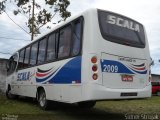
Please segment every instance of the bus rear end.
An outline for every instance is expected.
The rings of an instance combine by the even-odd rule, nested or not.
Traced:
[[[92,89],[89,96],[91,100],[115,99],[121,99],[140,98],[151,97],[151,85],[149,77],[150,71],[150,57],[148,44],[143,25],[131,19],[121,15],[106,11],[101,10],[97,10],[97,20],[93,20],[95,24],[94,24],[98,29],[91,28],[94,36],[92,42],[94,43],[91,49],[92,53],[90,58],[91,60],[93,56],[97,57],[97,64],[98,68],[97,72],[97,78],[92,77],[93,84],[87,87]],[[92,62],[90,66],[94,65]],[[89,75],[92,76],[93,72]],[[93,69],[90,70],[94,71]],[[96,24],[97,21],[97,26]]]

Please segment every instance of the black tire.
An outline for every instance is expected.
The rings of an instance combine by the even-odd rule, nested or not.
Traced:
[[[38,99],[39,107],[44,110],[48,110],[49,108],[49,102],[46,98],[46,94],[44,90],[42,88],[38,93]]]
[[[94,107],[96,103],[96,101],[87,101],[85,102],[79,102],[78,105],[81,109],[82,108],[89,109]]]

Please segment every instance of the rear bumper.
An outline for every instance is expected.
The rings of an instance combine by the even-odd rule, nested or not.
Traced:
[[[115,89],[107,88],[104,86],[96,84],[93,84],[89,87],[88,85],[88,88],[90,88],[90,90],[88,89],[89,91],[85,93],[84,97],[82,98],[87,98],[83,101],[88,100],[98,100],[96,101],[100,100],[115,99],[129,99],[140,98],[144,98],[151,97],[151,85],[144,87],[146,88],[140,89]],[[126,93],[125,96],[122,96],[123,93]],[[136,92],[136,96],[135,94]],[[135,96],[132,96],[133,95]]]

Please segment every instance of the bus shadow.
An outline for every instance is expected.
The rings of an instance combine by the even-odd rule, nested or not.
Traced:
[[[92,108],[94,109],[86,110],[81,109],[76,110],[78,109],[73,110],[72,108],[72,110],[68,110],[67,108],[67,110],[63,110],[63,112],[61,109],[61,112],[66,115],[72,117],[74,119],[89,120],[122,120],[124,119],[124,115],[120,114],[106,112],[102,110],[96,109],[98,108]]]
[[[94,108],[88,109],[80,108],[76,105],[67,104],[63,103],[57,103],[58,105],[58,107],[49,110],[52,112],[56,112],[60,113],[65,116],[68,116],[69,118],[81,120],[124,120],[125,118],[124,114],[114,113],[110,112],[110,110],[109,109],[105,111],[100,109],[96,108],[96,105]]]
[[[89,109],[79,108],[77,105],[73,104],[69,104],[57,102],[51,102],[50,107],[51,108],[47,111],[51,114],[44,115],[40,116],[45,119],[47,115],[50,118],[57,116],[58,116],[57,120],[58,118],[62,118],[62,120],[65,118],[68,120],[68,119],[73,120],[125,120],[125,118],[124,114],[115,113],[111,112],[108,108],[108,111],[106,108],[106,111],[96,108],[96,106],[93,108]],[[34,100],[30,98],[22,98],[20,99],[16,99],[20,102],[29,103],[27,104],[35,105],[35,103],[38,107],[38,103],[36,101],[32,101]]]

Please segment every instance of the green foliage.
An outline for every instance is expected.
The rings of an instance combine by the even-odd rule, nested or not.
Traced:
[[[4,97],[5,96],[0,95],[0,119],[5,115],[7,114],[12,115],[18,115],[18,120],[69,120],[126,120],[125,116],[126,114],[131,115],[138,115],[140,116],[144,114],[151,116],[156,114],[160,117],[160,97],[158,96],[151,96],[153,97],[147,99],[127,100],[110,100],[97,102],[96,106],[92,109],[83,109],[76,107],[78,106],[72,105],[59,103],[55,103],[58,104],[58,108],[54,108],[49,111],[44,111],[39,108],[37,103],[32,101],[32,99],[23,99],[23,98],[15,100],[9,100]],[[142,119],[145,120],[153,120],[151,119]],[[158,120],[160,119],[156,119],[154,120]],[[136,120],[138,119],[133,119]]]
[[[34,8],[36,9],[36,13],[35,13],[33,18],[32,15],[33,5],[32,7],[33,0],[2,0],[0,3],[0,13],[1,15],[4,11],[5,13],[6,8],[10,6],[8,6],[7,7],[6,2],[13,2],[17,4],[18,9],[14,10],[13,13],[15,15],[19,15],[19,13],[24,14],[27,16],[28,16],[28,22],[27,20],[26,24],[29,28],[31,34],[32,32],[36,33],[34,34],[39,33],[39,28],[40,28],[46,24],[46,23],[51,22],[53,17],[54,17],[56,13],[59,13],[61,20],[58,21],[63,21],[67,18],[71,16],[71,14],[67,9],[67,8],[70,4],[69,0],[45,0],[45,3],[48,8],[48,9],[44,8],[42,8],[42,6],[35,2],[37,1],[35,0]],[[52,11],[52,12],[49,12],[49,9]],[[47,26],[47,28],[50,28],[50,26]],[[33,29],[32,27],[33,25]]]
[[[2,0],[4,1],[0,2],[0,14],[2,14],[2,13],[5,9],[5,2],[8,0]]]

